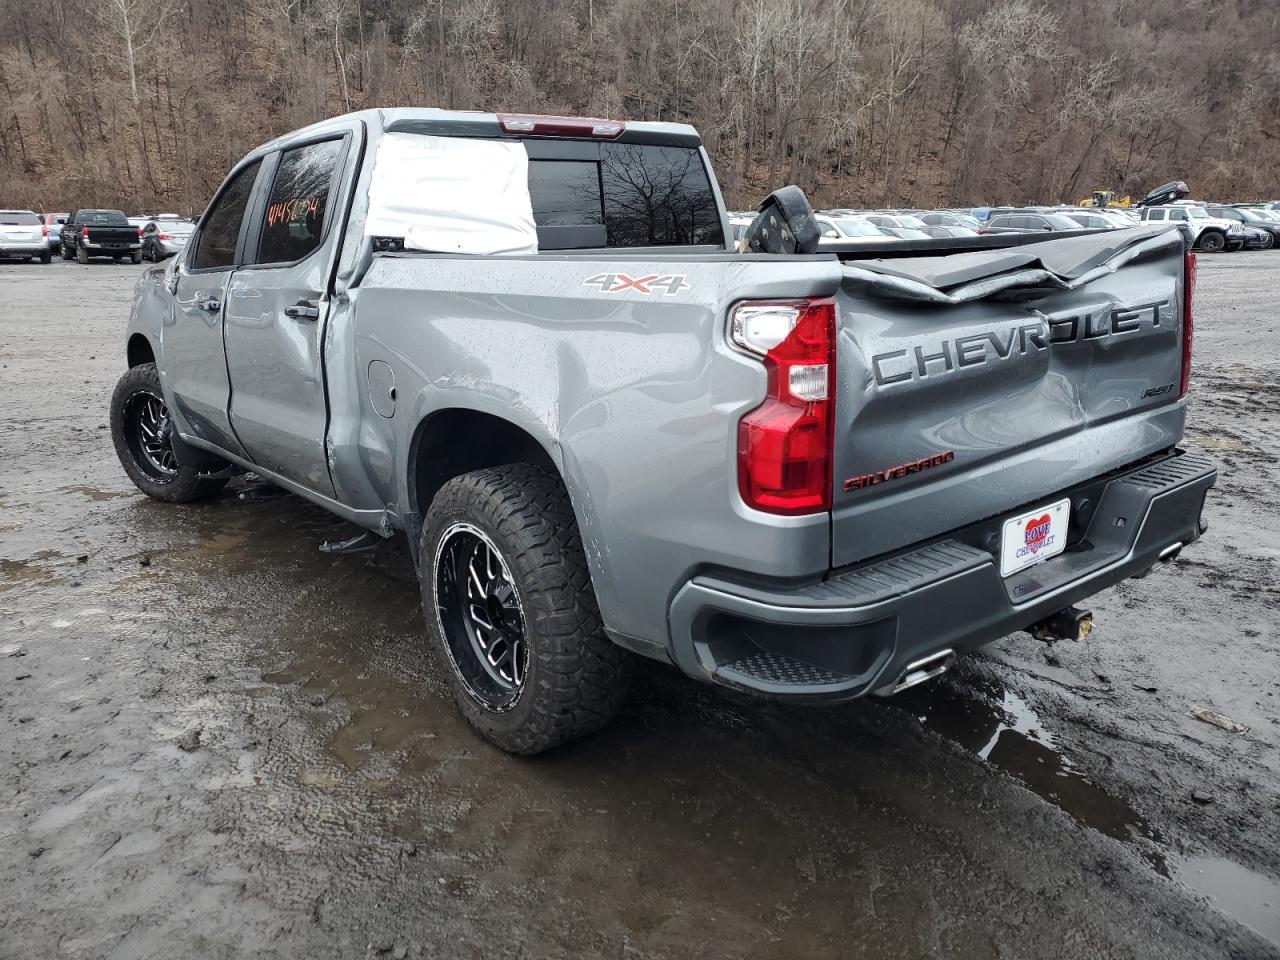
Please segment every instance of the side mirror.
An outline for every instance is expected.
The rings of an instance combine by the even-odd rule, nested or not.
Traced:
[[[775,254],[812,253],[817,252],[820,230],[812,210],[801,188],[791,185],[773,191],[760,206],[758,215],[747,229],[745,236],[746,249],[751,252]]]

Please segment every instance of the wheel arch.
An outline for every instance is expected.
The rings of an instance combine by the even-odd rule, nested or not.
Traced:
[[[532,463],[552,471],[566,489],[582,543],[597,600],[606,625],[610,623],[617,599],[604,555],[594,546],[602,541],[583,477],[574,471],[575,461],[549,437],[541,438],[525,427],[504,416],[467,407],[447,407],[429,413],[418,422],[408,448],[405,478],[409,511],[402,519],[416,563],[419,538],[424,519],[436,494],[449,480],[468,472],[511,463]]]
[[[415,429],[409,446],[406,478],[410,509],[418,518],[426,515],[436,494],[450,480],[465,473],[510,463],[531,463],[553,470],[564,484],[565,479],[554,457],[544,444],[522,427],[503,417],[470,408],[453,407],[434,411],[422,418]]]
[[[127,344],[127,366],[131,368],[156,361],[156,356],[152,344],[145,334],[136,331],[129,338]]]

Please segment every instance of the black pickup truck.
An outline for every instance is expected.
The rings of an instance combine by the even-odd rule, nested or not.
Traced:
[[[134,264],[141,262],[141,233],[139,228],[129,223],[123,212],[109,209],[81,209],[74,212],[61,229],[61,255],[64,260],[75,258],[81,263],[87,263],[91,257],[111,257],[115,262],[128,255]]]

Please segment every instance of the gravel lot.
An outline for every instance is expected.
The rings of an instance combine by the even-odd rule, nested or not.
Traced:
[[[333,559],[316,548],[351,529],[301,500],[249,478],[208,504],[175,508],[143,499],[118,466],[105,425],[109,392],[124,366],[123,333],[136,266],[0,265],[0,957],[586,957],[1162,957],[1280,958],[1280,508],[1279,251],[1201,257],[1190,438],[1220,462],[1206,537],[1173,566],[1094,600],[1098,628],[1086,642],[1048,647],[1022,634],[997,642],[944,682],[896,699],[814,711],[761,705],[648,666],[628,711],[601,735],[536,760],[512,759],[483,744],[461,722],[420,639],[418,598],[404,547]],[[1203,705],[1248,726],[1232,734],[1191,715]]]

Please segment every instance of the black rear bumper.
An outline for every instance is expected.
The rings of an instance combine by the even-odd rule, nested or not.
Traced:
[[[995,553],[951,536],[842,571],[823,581],[799,587],[770,587],[707,576],[691,578],[676,594],[669,611],[673,658],[688,674],[718,683],[791,700],[836,702],[891,688],[909,667],[940,652],[970,650],[1031,625],[1122,580],[1145,573],[1199,537],[1204,497],[1216,480],[1216,470],[1208,457],[1181,451],[1108,480],[1094,506],[1088,503],[1089,524],[1063,554],[1003,579]],[[1046,503],[1070,493],[1042,498]]]

